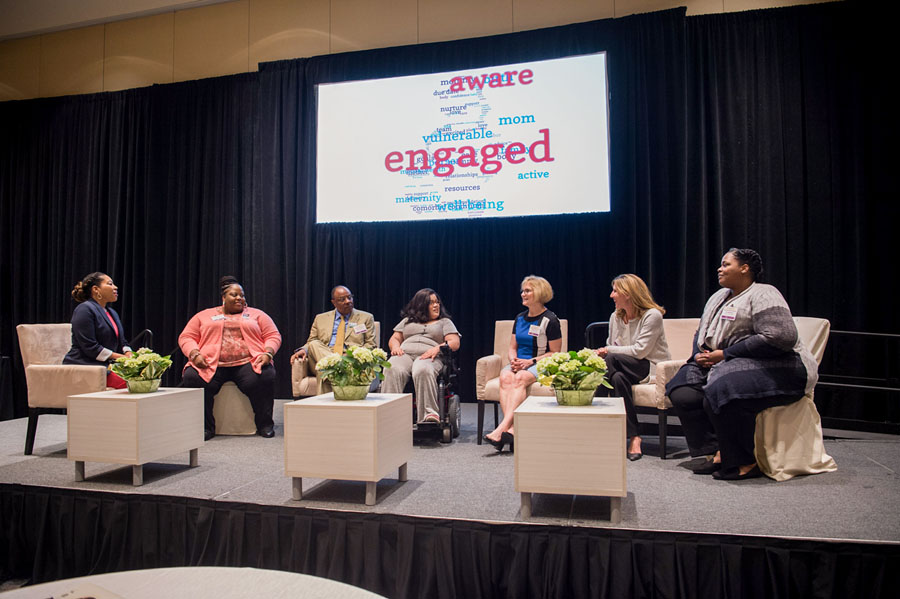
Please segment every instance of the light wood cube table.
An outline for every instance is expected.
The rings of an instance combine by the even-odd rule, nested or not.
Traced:
[[[284,423],[285,475],[292,477],[292,498],[302,500],[302,477],[326,479],[366,481],[365,505],[375,505],[376,483],[396,468],[400,481],[407,481],[407,463],[412,453],[412,402],[410,394],[369,394],[364,400],[352,401],[334,400],[333,392],[287,403],[284,407]]]
[[[579,407],[559,406],[554,397],[530,396],[516,409],[514,415],[515,443],[515,490],[521,493],[521,514],[524,519],[531,516],[531,493],[538,493],[601,496],[609,496],[611,503],[611,523],[621,522],[621,498],[626,496],[626,461],[625,412],[623,398],[594,398],[591,406]]]
[[[84,462],[89,461],[95,462],[133,464],[133,485],[143,485],[143,464],[189,450],[191,468],[198,465],[198,448],[204,445],[204,406],[202,389],[174,388],[160,388],[157,392],[133,394],[124,389],[82,394],[69,396],[67,402],[67,459],[75,461],[76,481],[83,481],[85,477]]]

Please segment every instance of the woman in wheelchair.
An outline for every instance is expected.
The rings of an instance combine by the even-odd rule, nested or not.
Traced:
[[[546,279],[532,274],[522,279],[520,295],[522,303],[527,309],[516,316],[508,352],[509,364],[501,371],[499,402],[504,418],[496,428],[482,438],[496,447],[500,452],[507,442],[512,450],[514,441],[513,418],[514,411],[526,398],[528,389],[537,379],[536,362],[546,355],[560,351],[562,344],[562,336],[560,322],[556,315],[544,307],[553,297],[552,287]]]
[[[626,431],[629,442],[627,456],[630,462],[642,458],[641,438],[638,434],[638,422],[632,394],[632,385],[637,384],[649,376],[656,363],[670,358],[663,322],[664,309],[655,302],[645,282],[635,274],[622,274],[613,279],[611,296],[616,308],[609,321],[609,333],[606,346],[596,350],[599,356],[605,358],[608,369],[607,376],[613,386],[615,396],[623,397],[626,410]]]
[[[454,352],[460,347],[460,335],[436,292],[428,287],[417,292],[402,311],[403,318],[394,328],[388,343],[391,354],[391,367],[385,370],[385,377],[380,390],[385,393],[401,393],[411,375],[414,383],[417,408],[417,418],[419,422],[440,422],[437,378],[443,366],[440,355],[442,345],[447,345]]]

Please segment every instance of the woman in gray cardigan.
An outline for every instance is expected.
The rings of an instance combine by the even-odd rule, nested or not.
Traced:
[[[708,300],[694,339],[693,355],[668,383],[666,390],[679,416],[692,456],[709,456],[693,471],[698,474],[713,474],[716,479],[739,480],[761,476],[754,454],[754,438],[756,415],[764,409],[797,401],[813,388],[817,380],[817,364],[813,356],[803,345],[786,301],[775,287],[761,283],[762,262],[758,253],[752,250],[731,248],[723,257],[718,272],[718,282],[723,287]]]
[[[615,395],[623,397],[626,411],[626,432],[629,439],[627,458],[634,462],[642,457],[641,438],[638,433],[638,422],[633,400],[632,386],[648,378],[656,363],[670,358],[663,325],[664,308],[655,302],[645,282],[635,274],[622,274],[613,279],[611,297],[615,304],[615,311],[610,317],[609,335],[605,346],[595,351],[606,360],[608,370],[607,377],[613,386]]]

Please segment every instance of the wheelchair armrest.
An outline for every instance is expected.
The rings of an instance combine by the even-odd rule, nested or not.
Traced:
[[[501,357],[495,353],[478,359],[476,363],[476,398],[482,402],[485,395],[485,386],[488,381],[498,377],[501,370]]]
[[[667,399],[665,391],[666,384],[674,377],[677,372],[686,362],[686,360],[668,360],[657,363],[655,379],[656,389],[657,409],[667,409],[671,406],[671,402]]]
[[[439,345],[442,368],[439,375],[445,382],[449,383],[451,379],[455,378],[456,374],[458,371],[458,365],[456,362],[456,352],[451,349],[448,345]]]

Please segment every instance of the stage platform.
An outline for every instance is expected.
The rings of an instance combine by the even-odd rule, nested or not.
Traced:
[[[13,497],[46,497],[50,506],[94,495],[99,503],[152,496],[153,501],[178,504],[180,498],[202,501],[199,505],[266,513],[267,506],[277,506],[280,519],[296,513],[313,519],[341,514],[353,521],[395,523],[398,516],[421,527],[473,523],[470,528],[496,535],[587,535],[592,539],[645,539],[676,545],[685,538],[696,544],[748,544],[754,547],[778,547],[841,553],[876,553],[878,566],[896,580],[900,556],[900,439],[826,439],[826,448],[838,464],[837,472],[799,478],[779,483],[766,478],[727,483],[691,473],[685,466],[690,459],[682,437],[669,437],[669,460],[658,459],[656,437],[644,437],[644,459],[627,464],[627,497],[622,500],[622,523],[610,525],[608,498],[534,495],[532,518],[521,519],[519,494],[514,491],[514,455],[476,443],[476,405],[464,403],[462,435],[449,445],[417,441],[408,468],[408,482],[398,482],[396,474],[377,483],[377,504],[365,506],[365,483],[303,479],[303,501],[291,500],[291,479],[284,475],[283,401],[275,401],[276,438],[267,440],[257,436],[217,436],[199,450],[199,467],[190,468],[187,452],[144,467],[144,486],[133,487],[131,466],[87,462],[84,482],[76,482],[74,463],[66,459],[66,416],[41,415],[33,456],[22,456],[27,419],[0,422],[0,490],[8,502]],[[418,596],[418,591],[400,591],[391,583],[388,588],[365,584],[370,590],[394,597]],[[339,575],[333,578],[358,585],[361,579]],[[507,596],[513,586],[494,581]],[[429,588],[430,583],[416,582],[415,589]],[[271,564],[242,564],[261,567],[278,567]],[[143,567],[172,565],[154,562]]]
[[[464,404],[461,436],[448,446],[435,442],[416,443],[408,469],[409,481],[401,483],[390,477],[378,483],[377,504],[368,508],[364,503],[365,482],[303,480],[303,501],[291,500],[291,478],[285,477],[282,428],[283,401],[276,401],[276,438],[267,440],[257,436],[217,436],[199,450],[199,468],[189,468],[187,452],[144,467],[144,486],[132,487],[131,466],[87,462],[84,482],[76,482],[74,463],[66,459],[66,416],[41,415],[33,456],[22,456],[27,419],[0,422],[0,482],[83,490],[178,496],[273,505],[498,522],[520,522],[520,495],[514,491],[514,455],[476,442],[475,405]],[[690,459],[683,438],[669,437],[669,460],[659,460],[655,438],[647,437],[645,458],[627,464],[627,497],[623,499],[622,521],[616,528],[644,530],[754,535],[795,538],[900,542],[900,440],[826,440],[826,448],[838,463],[838,471],[779,483],[763,478],[739,482],[724,482],[693,474],[684,467]],[[535,495],[531,523],[591,527],[610,527],[608,498]]]

